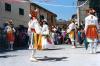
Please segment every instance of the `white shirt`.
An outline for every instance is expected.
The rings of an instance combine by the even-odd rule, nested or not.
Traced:
[[[11,26],[6,26],[5,29],[5,31],[9,32],[13,30],[14,33],[15,31],[15,29],[10,27]]]
[[[31,19],[28,23],[28,33],[31,33],[31,25],[32,21]]]
[[[90,15],[86,17],[85,20],[85,27],[84,29],[86,32],[88,25],[96,25],[97,29],[99,29],[98,22],[98,18],[97,17],[93,15]]]
[[[44,35],[48,35],[49,34],[49,30],[48,25],[44,24],[42,28],[42,34]]]
[[[72,24],[69,24],[67,32],[68,34],[71,30],[76,28],[76,25],[74,23],[70,23]]]
[[[31,20],[28,24],[29,28],[29,30],[34,29],[35,29],[35,30],[37,34],[41,34],[41,27],[37,20],[38,19],[33,19],[35,20]]]

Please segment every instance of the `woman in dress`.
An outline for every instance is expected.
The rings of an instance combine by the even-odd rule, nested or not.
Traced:
[[[87,15],[88,15],[85,19],[85,28],[84,28],[87,40],[89,42],[90,48],[90,53],[96,53],[97,47],[98,31],[99,28],[98,23],[98,19],[95,15],[94,16],[95,12],[93,9],[89,9],[88,11],[87,9]]]
[[[8,24],[5,28],[5,30],[7,33],[6,37],[8,42],[8,48],[9,50],[13,50],[13,46],[15,39],[15,34],[14,36],[15,29],[14,29],[12,20],[10,20],[9,19]]]
[[[75,32],[76,26],[73,20],[72,20],[68,27],[67,33],[69,33],[69,37],[71,41],[72,45],[72,48],[76,48],[75,41]]]
[[[53,40],[51,40],[49,29],[46,19],[43,20],[42,33],[42,48],[45,49],[51,49],[53,46]]]

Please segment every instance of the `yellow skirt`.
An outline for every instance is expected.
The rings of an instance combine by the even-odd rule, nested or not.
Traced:
[[[69,35],[71,39],[72,37],[74,40],[75,33],[74,35],[74,31],[71,31]]]
[[[42,36],[43,35],[34,33],[34,37],[33,42],[34,40],[34,46],[33,44],[34,49],[41,50],[42,48]]]

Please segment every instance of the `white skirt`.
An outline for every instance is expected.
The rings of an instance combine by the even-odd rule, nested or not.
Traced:
[[[91,43],[92,42],[98,42],[98,40],[96,39],[92,40],[94,39],[88,38],[87,37],[87,41]]]
[[[42,49],[53,49],[54,48],[54,44],[52,39],[51,38],[52,44],[49,44],[49,43],[45,37],[46,36],[42,36]]]

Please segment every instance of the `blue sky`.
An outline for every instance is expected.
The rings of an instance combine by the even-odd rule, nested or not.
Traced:
[[[62,19],[66,20],[70,19],[72,15],[76,13],[76,7],[71,7],[57,6],[52,6],[55,5],[60,5],[71,6],[75,6],[76,4],[76,0],[48,0],[48,2],[44,2],[43,0],[31,0],[33,1],[39,5],[47,9],[56,14],[57,14],[57,19]],[[54,4],[52,5],[46,5],[48,4]]]

